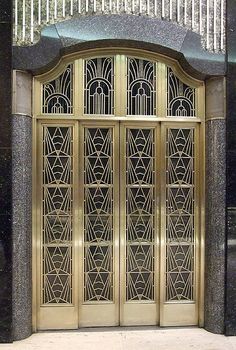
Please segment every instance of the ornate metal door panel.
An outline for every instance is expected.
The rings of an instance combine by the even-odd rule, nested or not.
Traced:
[[[200,229],[199,224],[199,165],[199,129],[194,124],[184,125],[174,123],[170,125],[166,124],[162,124],[162,136],[163,154],[165,157],[165,162],[163,162],[163,181],[166,185],[165,194],[163,192],[162,213],[161,219],[162,221],[162,268],[161,291],[161,325],[193,325],[197,324],[199,315],[199,291],[198,280],[200,266],[199,265],[199,238],[198,233]]]
[[[81,263],[80,277],[81,285],[79,299],[80,299],[79,322],[79,326],[90,326],[119,325],[119,141],[118,124],[87,123],[82,125],[80,134],[81,144],[81,155],[80,159],[84,161],[80,169],[81,178],[80,181],[82,190],[80,194],[83,199],[83,233],[82,244],[80,249]]]
[[[121,228],[120,232],[121,250],[121,321],[121,325],[154,325],[158,323],[159,308],[158,301],[159,269],[158,242],[158,236],[159,230],[157,218],[158,214],[157,181],[159,174],[157,168],[157,156],[158,152],[157,141],[159,138],[159,128],[154,124],[143,123],[129,124],[121,126],[122,145],[121,143],[121,174],[125,174],[121,178]]]
[[[78,282],[75,277],[77,273],[77,257],[75,253],[76,232],[75,228],[77,224],[75,213],[76,203],[75,193],[76,187],[76,173],[75,175],[76,161],[74,155],[77,145],[75,135],[78,129],[74,123],[48,123],[39,123],[39,158],[40,168],[38,192],[39,204],[37,208],[39,219],[37,224],[40,248],[37,258],[38,274],[37,287],[38,311],[38,329],[76,328],[78,321],[78,303],[75,292],[78,287]]]
[[[40,159],[41,176],[38,196],[40,200],[38,229],[41,245],[38,257],[38,272],[40,289],[38,294],[39,312],[38,329],[73,328],[86,326],[125,325],[154,325],[159,323],[159,313],[161,325],[196,324],[198,316],[198,291],[197,287],[199,254],[198,250],[197,233],[199,229],[198,208],[199,198],[199,180],[198,129],[195,124],[165,124],[135,122],[131,123],[86,122],[80,123],[80,134],[76,123],[39,123]],[[161,259],[158,253],[161,247]]]

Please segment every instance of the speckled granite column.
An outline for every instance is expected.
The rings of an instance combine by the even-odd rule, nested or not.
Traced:
[[[236,335],[236,8],[235,0],[227,0],[227,69],[227,77],[226,81],[227,91],[227,111],[226,109],[227,117],[226,137],[227,143],[227,193],[226,197],[227,205],[227,256],[226,279],[226,297],[225,320],[225,331],[226,335]]]
[[[226,160],[225,147],[225,132],[224,89],[224,78],[215,78],[206,81],[206,221],[205,244],[205,328],[209,331],[216,333],[224,333],[224,310],[225,304],[224,300],[225,280],[225,189],[226,183],[225,164]]]
[[[32,247],[31,242],[32,222],[31,220],[32,214],[32,136],[31,101],[31,76],[23,72],[14,72],[14,84],[13,99],[14,103],[13,110],[12,123],[13,135],[12,139],[13,157],[13,202],[13,336],[14,340],[19,340],[28,337],[32,332],[32,271],[31,267],[32,261],[31,255]]]

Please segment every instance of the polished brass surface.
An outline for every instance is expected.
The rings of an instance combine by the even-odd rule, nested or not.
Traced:
[[[33,141],[34,155],[33,262],[33,329],[69,329],[88,326],[137,325],[203,325],[204,220],[204,182],[198,180],[204,177],[204,167],[199,163],[204,154],[204,84],[188,76],[172,60],[138,50],[104,49],[102,53],[92,50],[81,54],[66,57],[60,65],[50,72],[34,79],[34,137]]]

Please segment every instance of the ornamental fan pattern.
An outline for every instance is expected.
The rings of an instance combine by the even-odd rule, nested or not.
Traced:
[[[45,114],[73,114],[73,66],[71,63],[60,76],[54,80],[43,84],[43,101],[42,112]]]
[[[194,129],[190,128],[174,129],[170,128],[167,130],[166,153],[166,245],[166,301],[193,300],[194,296],[194,262],[195,258],[194,253],[194,187]]]
[[[195,117],[195,89],[187,85],[180,80],[168,66],[167,71],[167,116],[186,117]]]
[[[97,58],[85,60],[85,73],[84,71],[85,78],[84,95],[85,93],[84,110],[85,114],[89,114],[108,115],[114,114],[114,61],[112,57],[107,57],[105,58]]]
[[[84,146],[85,153],[84,164],[84,219],[85,221],[84,236],[84,301],[113,301],[113,130],[110,128],[86,128]]]
[[[128,79],[127,84],[127,96],[128,104],[127,111],[128,115],[156,115],[156,87],[155,89],[156,81],[156,67],[155,62],[140,59],[132,58],[128,58],[127,71],[127,75]]]
[[[155,170],[154,161],[155,157],[154,150],[154,129],[127,129],[126,140],[126,301],[145,300],[154,300],[154,204],[155,200],[154,187],[154,174]]]
[[[42,210],[43,218],[42,243],[43,247],[42,252],[42,304],[72,304],[72,217],[73,197],[72,193],[73,175],[73,132],[72,127],[68,127],[60,126],[56,127],[52,126],[43,126],[43,203]]]

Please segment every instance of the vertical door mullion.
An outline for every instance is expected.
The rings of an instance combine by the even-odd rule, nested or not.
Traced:
[[[80,254],[79,248],[80,248],[79,241],[80,243],[80,233],[81,221],[82,217],[81,216],[80,203],[79,201],[81,197],[78,195],[80,186],[79,178],[80,160],[79,153],[80,155],[80,148],[79,144],[80,140],[79,135],[79,124],[77,120],[73,129],[74,136],[73,139],[74,140],[73,155],[73,175],[74,173],[73,180],[73,200],[74,204],[73,227],[73,247],[74,253],[73,266],[74,286],[73,295],[74,299],[74,303],[76,307],[77,318],[76,322],[78,327],[79,323],[79,294],[81,283],[79,278]]]
[[[74,113],[77,118],[83,116],[84,114],[84,61],[81,57],[80,59],[75,60],[74,69],[74,95],[73,94],[74,102],[74,107],[75,111]]]
[[[199,203],[198,207],[200,224],[199,222],[199,238],[198,236],[199,242],[198,241],[199,249],[198,247],[199,254],[199,264],[200,268],[199,275],[200,286],[198,300],[199,298],[199,326],[202,327],[204,326],[204,286],[205,278],[204,280],[205,262],[205,124],[203,121],[198,127],[198,133],[199,137],[198,146],[199,152],[199,157],[200,158],[196,159],[198,168],[200,169],[199,174],[197,185],[199,189]],[[199,162],[201,158],[201,163]]]
[[[80,222],[78,247],[79,253],[79,285],[80,283],[79,290],[79,328],[80,326],[82,310],[82,306],[84,299],[84,136],[84,128],[81,122],[79,128],[79,157],[78,172],[79,186],[78,190],[79,202]]]
[[[166,103],[167,95],[166,72],[166,68],[167,68],[165,64],[160,62],[157,62],[157,81],[156,86],[157,92],[156,96],[157,100],[156,104],[157,108],[157,116],[162,118],[166,117]]]
[[[160,313],[160,326],[162,326],[163,320],[163,316],[164,312],[163,307],[165,299],[166,279],[165,273],[166,269],[166,253],[165,249],[166,245],[166,191],[166,150],[165,152],[166,145],[165,134],[166,130],[164,125],[161,122],[160,133],[160,138],[161,142],[160,149],[160,160],[161,158],[160,165],[160,273]]]
[[[120,233],[119,231],[120,240],[119,238],[120,244],[120,290],[120,325],[122,326],[124,323],[124,314],[123,305],[125,304],[126,296],[126,221],[125,216],[126,208],[125,210],[126,196],[126,168],[125,164],[126,160],[125,154],[126,144],[126,140],[125,136],[126,130],[125,126],[122,123],[120,126],[120,196],[119,194],[120,200]]]
[[[119,307],[120,292],[119,288],[120,282],[120,241],[119,243],[120,235],[120,160],[119,137],[120,136],[119,129],[119,123],[115,123],[113,130],[113,153],[114,161],[113,159],[114,164],[113,175],[113,197],[114,195],[113,202],[114,200],[113,207],[113,223],[114,227],[113,248],[113,268],[114,274],[113,279],[114,283],[113,288],[114,302],[116,306],[117,320],[117,324],[119,325],[120,310]]]
[[[161,236],[161,227],[160,223],[161,219],[161,192],[162,194],[161,187],[161,163],[162,165],[161,158],[161,126],[159,122],[155,129],[155,146],[154,144],[155,150],[155,197],[156,201],[155,206],[155,240],[154,238],[155,246],[155,267],[154,271],[155,291],[156,304],[157,314],[157,324],[159,324],[160,316],[160,283],[161,279],[160,272],[161,260],[160,262],[161,256],[160,248]]]

